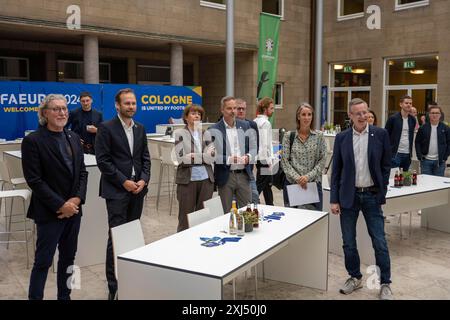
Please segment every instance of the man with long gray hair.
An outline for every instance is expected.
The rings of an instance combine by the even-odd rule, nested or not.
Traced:
[[[43,99],[38,111],[39,125],[38,130],[25,137],[22,144],[22,165],[25,179],[32,191],[32,195],[27,216],[35,221],[37,228],[37,234],[35,259],[30,279],[28,296],[30,300],[41,300],[44,296],[44,289],[48,271],[52,263],[57,245],[59,252],[57,278],[57,299],[62,300],[70,300],[71,290],[68,286],[67,281],[71,274],[68,272],[74,264],[82,211],[81,206],[85,203],[88,173],[85,168],[83,151],[79,136],[75,133],[64,129],[68,119],[68,113],[67,102],[63,95],[50,94]]]

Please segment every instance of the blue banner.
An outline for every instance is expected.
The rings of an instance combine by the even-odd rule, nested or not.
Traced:
[[[156,125],[168,123],[169,118],[181,118],[185,106],[191,103],[202,104],[201,87],[163,86],[140,85],[88,84],[81,84],[50,82],[36,82],[0,81],[0,138],[10,140],[23,137],[26,130],[35,130],[38,126],[37,110],[40,103],[45,96],[52,93],[65,95],[70,110],[80,107],[79,96],[81,92],[86,91],[92,93],[93,107],[103,113],[104,120],[111,119],[116,115],[114,97],[119,89],[129,87],[136,91],[137,111],[135,120],[142,123],[146,128],[148,133],[155,132]]]

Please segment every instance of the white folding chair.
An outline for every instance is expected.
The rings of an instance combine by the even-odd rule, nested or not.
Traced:
[[[114,260],[115,274],[117,280],[118,278],[117,256],[140,247],[145,246],[145,242],[141,225],[139,218],[130,222],[111,228],[111,234],[113,250]],[[116,293],[116,300],[117,298],[117,291]]]
[[[217,217],[216,215],[211,212],[209,208],[205,208],[200,210],[192,212],[187,215],[188,223],[189,228],[198,225],[214,218]]]
[[[220,216],[224,214],[224,210],[222,204],[221,199],[218,195],[217,197],[212,198],[203,202],[205,208],[209,208],[210,211],[215,217]]]

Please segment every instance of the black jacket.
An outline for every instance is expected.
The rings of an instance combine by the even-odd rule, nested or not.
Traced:
[[[32,191],[32,195],[30,205],[28,209],[28,217],[35,220],[36,224],[57,219],[57,212],[69,198],[78,197],[81,199],[81,204],[84,204],[86,197],[87,179],[88,173],[85,168],[84,159],[84,155],[79,136],[75,133],[65,130],[64,132],[68,139],[73,156],[73,170],[70,170],[63,158],[56,141],[51,135],[47,128],[40,126],[38,130],[30,134],[24,138],[21,146],[22,154],[22,164],[24,176],[28,185]],[[82,214],[80,205],[80,215]]]
[[[386,123],[385,128],[389,133],[391,149],[392,157],[396,156],[400,142],[403,125],[403,120],[400,112],[397,112],[388,119]],[[408,137],[409,139],[409,150],[410,158],[412,155],[412,149],[414,138],[414,132],[416,124],[416,119],[412,115],[408,115],[408,119],[409,133]]]
[[[91,110],[91,118],[89,123],[84,123],[82,119],[83,119],[83,112],[82,108],[77,108],[79,109],[72,110],[69,115],[68,124],[67,122],[66,128],[70,128],[70,129],[78,134],[86,143],[94,145],[95,139],[96,134],[87,132],[86,126],[87,124],[92,125],[98,127],[101,122],[103,122],[103,118],[102,113],[98,111],[93,108]]]
[[[123,199],[129,192],[123,187],[123,183],[127,180],[131,178],[133,165],[135,170],[136,181],[143,179],[147,184],[150,179],[150,166],[151,168],[150,156],[147,144],[146,130],[142,124],[135,122],[133,129],[133,154],[131,154],[126,135],[123,127],[118,116],[110,120],[102,123],[99,127],[97,133],[95,148],[97,163],[98,167],[101,172],[100,192],[100,196],[106,199]],[[148,192],[146,186],[142,192]]]
[[[429,152],[429,148],[431,133],[431,123],[426,123],[420,127],[416,136],[415,144],[417,157],[421,162]],[[450,128],[440,121],[437,128],[438,147],[439,159],[439,163],[445,162],[450,155]]]

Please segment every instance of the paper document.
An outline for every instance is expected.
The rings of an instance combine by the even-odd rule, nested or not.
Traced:
[[[311,182],[307,184],[307,189],[304,189],[298,184],[287,185],[287,189],[288,197],[290,206],[294,206],[308,204],[315,203],[319,202],[319,197],[317,187],[317,182]]]

